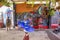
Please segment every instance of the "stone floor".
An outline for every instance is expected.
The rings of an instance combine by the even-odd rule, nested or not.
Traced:
[[[6,31],[5,29],[3,30],[0,29],[0,40],[23,40],[24,32],[23,31],[13,30]],[[29,33],[30,39],[31,40],[50,40],[46,32],[44,31],[33,31],[35,32]]]

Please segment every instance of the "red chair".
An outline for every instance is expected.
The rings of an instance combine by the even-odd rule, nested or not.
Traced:
[[[32,26],[34,27],[32,28],[39,29],[39,27],[37,26]]]
[[[38,25],[40,29],[41,28],[44,29],[48,29],[48,26]]]
[[[48,29],[48,26],[43,26],[43,29]]]
[[[58,24],[51,24],[51,28],[53,29],[58,28]]]
[[[3,26],[3,23],[0,23],[0,28],[4,27]]]
[[[43,25],[39,25],[38,24],[39,28],[43,28]]]

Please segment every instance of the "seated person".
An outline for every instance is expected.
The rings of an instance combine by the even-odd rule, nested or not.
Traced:
[[[41,24],[42,26],[43,22],[43,19],[44,18],[40,17],[38,22],[39,26]]]

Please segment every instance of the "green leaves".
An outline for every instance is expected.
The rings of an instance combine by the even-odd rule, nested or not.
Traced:
[[[52,16],[55,14],[54,8],[52,11],[50,8],[49,13],[49,15]]]
[[[0,2],[4,5],[9,6],[10,4],[10,3],[6,1],[8,0],[1,0]]]

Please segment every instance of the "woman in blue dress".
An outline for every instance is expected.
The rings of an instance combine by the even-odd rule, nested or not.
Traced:
[[[23,28],[24,32],[25,32],[25,36],[24,36],[23,40],[29,40],[29,36],[28,32],[33,32],[34,31],[34,27],[33,29],[32,26],[31,27],[30,22],[28,18],[26,17],[24,17],[24,20],[20,21],[18,21],[18,26],[22,28]]]

